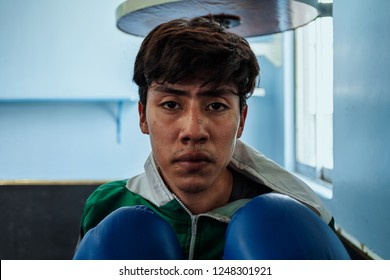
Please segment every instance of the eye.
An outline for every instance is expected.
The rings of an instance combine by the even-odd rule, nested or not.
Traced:
[[[227,106],[221,103],[217,102],[213,103],[212,103],[207,106],[207,109],[213,111],[222,111],[228,108],[227,107]]]
[[[170,110],[179,109],[180,107],[178,103],[174,101],[168,101],[163,103],[162,102],[161,106],[166,109]]]

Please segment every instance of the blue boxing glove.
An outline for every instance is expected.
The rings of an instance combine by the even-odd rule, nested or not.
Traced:
[[[338,259],[350,259],[348,254],[343,245],[333,230],[311,210],[299,202],[285,195],[274,193],[268,193],[255,198],[237,211],[228,227],[226,234],[226,241],[224,253],[224,259],[285,260],[315,260]]]
[[[111,213],[99,223],[96,227],[89,230],[81,241],[73,259],[78,260],[82,259],[97,260],[142,260],[183,259],[183,253],[175,233],[169,224],[148,208],[144,206],[130,206],[120,208]]]

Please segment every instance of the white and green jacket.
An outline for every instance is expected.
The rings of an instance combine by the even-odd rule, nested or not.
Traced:
[[[167,188],[158,172],[151,154],[145,164],[145,172],[137,176],[126,180],[110,182],[98,187],[90,196],[86,202],[81,221],[81,239],[89,229],[94,227],[111,212],[122,206],[144,205],[150,208],[169,223],[175,231],[184,253],[188,259],[221,259],[223,254],[225,232],[228,224],[236,211],[251,199],[241,199],[231,202],[224,206],[203,214],[193,215],[177,197]],[[238,140],[229,167],[254,181],[266,186],[272,191],[285,194],[305,204],[328,224],[333,221],[332,217],[316,194],[307,185],[251,147]]]

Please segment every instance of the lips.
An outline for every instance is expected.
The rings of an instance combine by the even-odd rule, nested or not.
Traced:
[[[187,153],[179,156],[174,159],[173,162],[179,165],[186,170],[190,172],[194,172],[198,171],[203,168],[207,165],[212,162],[212,159],[207,155],[203,153],[191,152],[192,153]]]
[[[210,157],[203,153],[198,153],[195,152],[191,153],[187,153],[179,156],[174,159],[174,162],[199,162],[201,161],[210,162],[212,161]]]

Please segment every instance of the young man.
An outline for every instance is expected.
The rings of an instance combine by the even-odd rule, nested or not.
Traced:
[[[139,105],[140,127],[142,133],[149,135],[152,151],[145,164],[145,172],[131,179],[107,183],[96,189],[88,199],[81,219],[81,237],[113,211],[124,206],[145,205],[170,224],[178,238],[185,259],[222,259],[225,242],[225,233],[229,222],[238,209],[255,197],[270,192],[285,194],[301,202],[311,209],[324,221],[329,224],[332,218],[319,199],[310,188],[273,162],[239,140],[243,132],[248,109],[246,101],[253,91],[259,68],[256,58],[245,39],[229,32],[214,21],[204,18],[174,20],[157,26],[144,40],[136,59],[133,79],[139,87]]]

